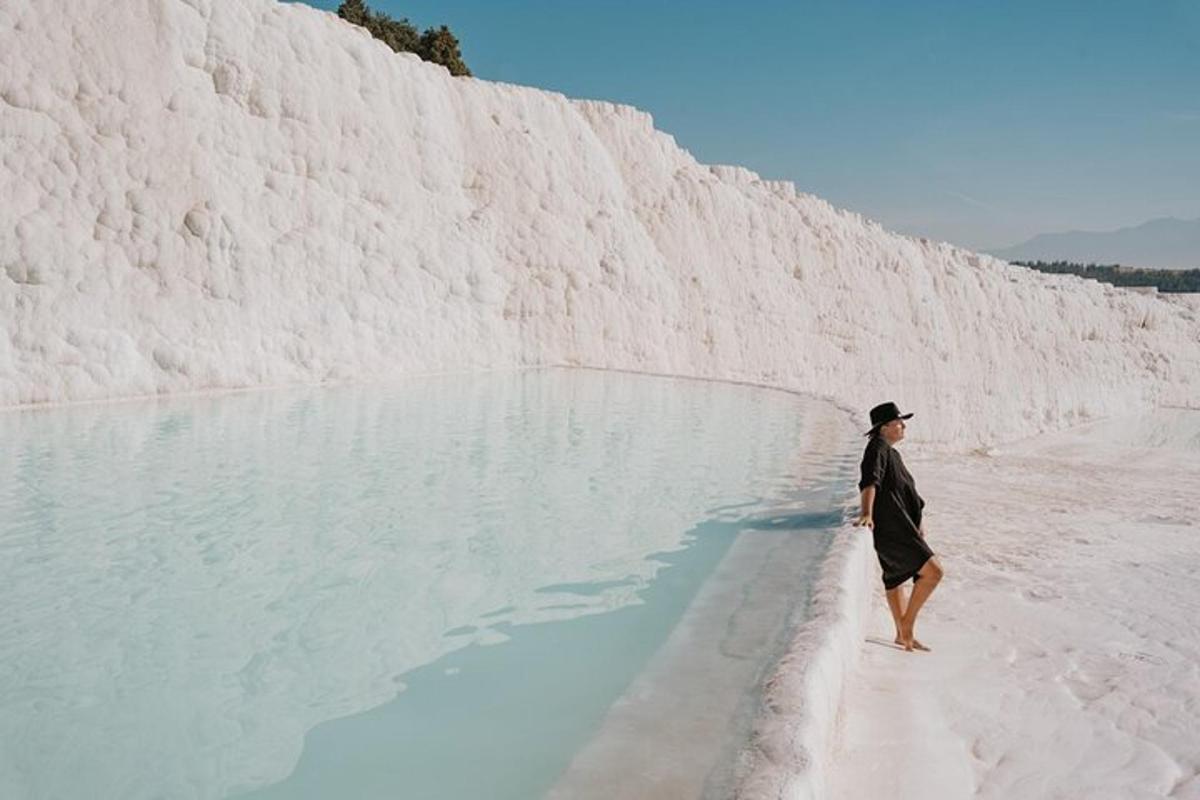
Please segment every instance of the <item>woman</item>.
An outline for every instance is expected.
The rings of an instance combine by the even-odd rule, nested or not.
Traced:
[[[912,413],[902,415],[894,402],[887,402],[870,409],[872,428],[865,435],[871,437],[865,449],[861,466],[861,514],[858,525],[872,528],[874,544],[882,570],[886,596],[896,628],[895,642],[907,651],[930,650],[913,636],[917,614],[944,574],[935,556],[925,541],[922,520],[923,501],[916,491],[914,482],[894,445],[904,438],[907,419],[913,417]],[[905,603],[903,585],[911,578],[915,583],[910,597]]]

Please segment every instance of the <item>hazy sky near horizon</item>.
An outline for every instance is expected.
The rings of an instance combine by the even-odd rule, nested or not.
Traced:
[[[600,3],[541,0],[368,0],[368,6],[425,27],[447,23],[461,40],[465,60],[477,76],[636,105],[654,115],[655,123],[702,162],[745,165],[766,177],[793,180],[799,188],[878,220],[890,228],[982,249],[1005,247],[1044,232],[1116,229],[1159,217],[1200,218],[1200,0],[985,3],[974,0],[887,2],[684,2],[616,0]],[[332,10],[339,0],[313,0],[311,5]]]

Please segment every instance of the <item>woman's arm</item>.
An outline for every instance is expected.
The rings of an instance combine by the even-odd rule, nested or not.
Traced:
[[[873,528],[873,506],[877,489],[882,486],[887,468],[886,456],[882,441],[876,437],[871,440],[865,448],[861,466],[861,479],[858,484],[861,492],[860,498],[861,510],[857,525]]]
[[[876,490],[875,484],[871,484],[861,489],[860,501],[861,509],[860,516],[856,524],[859,526],[865,526],[873,529],[873,506]]]

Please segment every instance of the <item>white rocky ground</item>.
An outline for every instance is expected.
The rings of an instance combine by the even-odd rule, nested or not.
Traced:
[[[1200,794],[1200,545],[1195,506],[1200,497],[1200,412],[1163,410],[1152,415],[1096,423],[1062,434],[1038,437],[987,455],[910,454],[908,462],[929,502],[928,534],[948,572],[919,624],[921,638],[935,649],[929,654],[906,653],[892,646],[892,624],[878,588],[858,669],[849,676],[830,771],[830,797],[1197,798]]]

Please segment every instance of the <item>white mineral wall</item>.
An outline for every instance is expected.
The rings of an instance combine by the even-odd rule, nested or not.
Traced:
[[[918,412],[913,439],[966,447],[1157,403],[1194,404],[1200,384],[1200,325],[1196,306],[1120,290],[1068,276],[1045,276],[943,244],[894,235],[858,216],[739,168],[702,166],[633,108],[570,99],[540,90],[449,76],[443,69],[392,51],[329,13],[268,0],[0,0],[0,405],[83,400],[217,388],[359,380],[434,371],[567,364],[727,378],[803,389],[862,410],[886,398]]]

